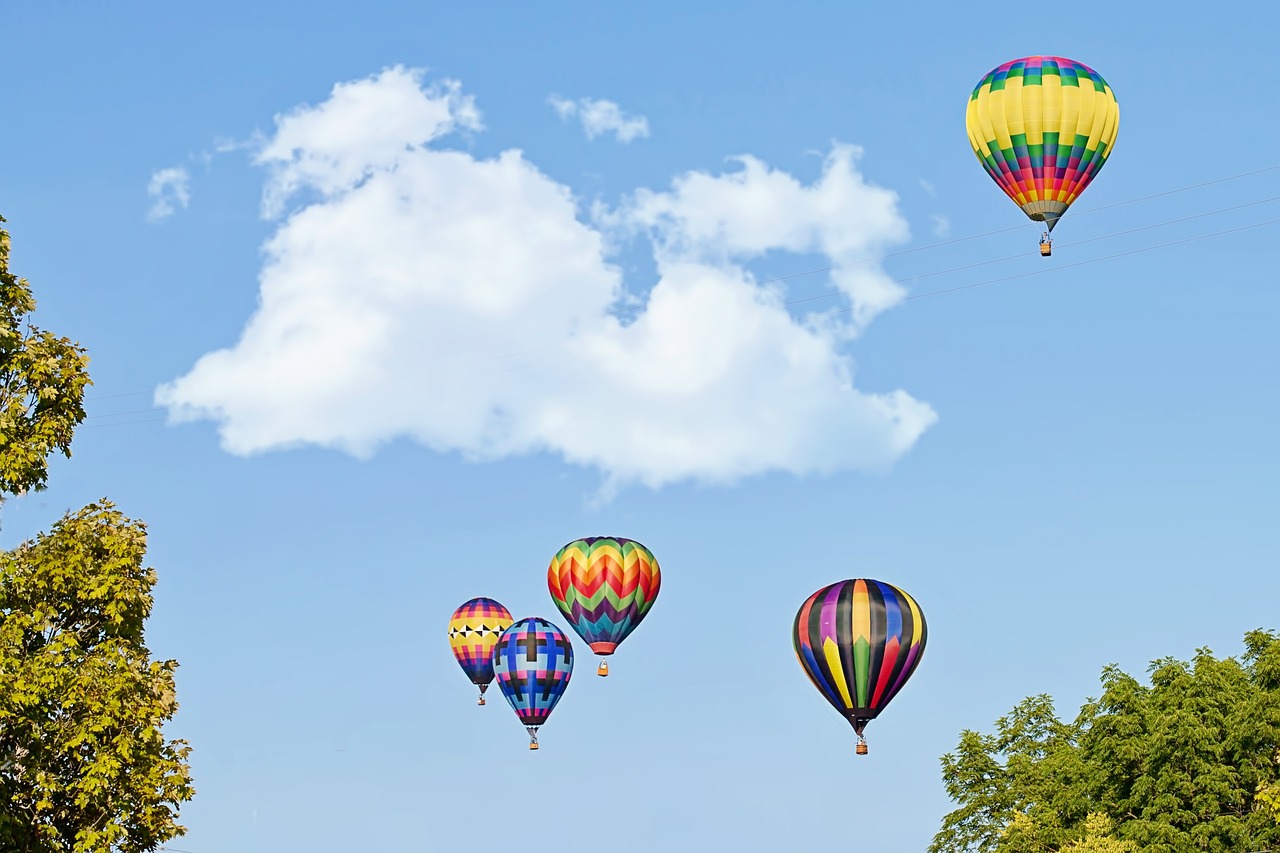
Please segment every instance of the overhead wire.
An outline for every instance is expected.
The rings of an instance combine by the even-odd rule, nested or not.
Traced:
[[[1084,260],[1065,263],[1055,263],[1050,267],[948,288],[903,296],[905,302],[1035,276],[1234,233],[1278,223],[1280,218],[1266,221]],[[892,258],[958,244],[999,234],[1025,229],[1027,225],[1022,224],[991,230],[862,259],[846,264],[813,269],[759,280],[756,284],[763,285],[882,261]],[[1073,217],[1090,214],[1280,170],[1280,163],[1269,166],[1072,212]],[[1265,198],[1139,227],[1060,244],[1064,249],[1279,201],[1280,196]],[[902,284],[1027,257],[1028,253],[1023,252],[893,280],[892,284]],[[80,428],[89,429],[167,421],[167,416],[118,422],[85,424]],[[824,293],[790,300],[781,304],[788,306],[844,295],[846,291],[835,290]],[[162,407],[152,407],[148,409],[90,415],[87,420],[109,418],[158,411]],[[86,402],[124,398],[149,394],[154,391],[137,391],[90,397]],[[516,357],[547,348],[539,347],[488,357],[487,361]],[[853,312],[856,308],[848,306],[816,313],[810,316],[830,316]],[[543,364],[533,364],[501,368],[484,374],[511,372],[535,368]]]
[[[1115,232],[1060,245],[1067,248],[1093,242],[1184,222],[1280,200],[1280,195],[1253,201],[1201,213],[1123,231]],[[1022,252],[1017,254],[971,264],[958,266],[905,278],[892,280],[892,284],[903,284],[922,279],[1011,260],[1024,259],[1028,257],[1028,253]],[[1280,165],[1277,165],[1236,176],[1228,177],[1154,194],[1099,207],[1084,212],[1091,212],[1110,207],[1115,207],[1140,201],[1159,197],[1187,190],[1222,182],[1257,173],[1280,169]],[[791,300],[781,303],[785,306],[791,306],[802,303],[835,296],[846,295],[846,291],[834,290],[821,294]],[[505,358],[512,358],[532,353],[545,351],[549,346],[540,346],[487,357],[483,360],[490,361]],[[543,362],[539,364],[520,366],[492,371],[485,371],[481,374],[475,375],[487,375],[542,366]],[[948,245],[953,242],[963,242],[963,240],[940,243],[883,256],[885,258],[942,245]],[[1055,264],[1050,268],[1028,274],[1046,274],[1058,269],[1064,269],[1074,265]],[[830,271],[838,268],[835,267],[803,273],[797,273],[783,278],[794,278],[818,272]],[[847,313],[855,309],[848,308],[830,312],[820,312],[819,315],[829,313]],[[1018,230],[1024,229],[1026,225],[1022,225],[1001,231]],[[1176,241],[1154,248],[1175,245],[1180,241]],[[761,284],[780,279],[769,279],[757,283]],[[903,301],[916,298],[918,296],[907,296]],[[991,283],[1008,279],[996,279]],[[1218,236],[1217,233],[1205,236]],[[848,268],[843,265],[838,269]],[[1148,251],[1151,249],[1142,249],[1141,251]],[[1267,222],[1258,225],[1271,224]],[[1232,232],[1218,232],[1223,234]],[[855,266],[861,262],[854,262]],[[997,231],[988,233],[1001,233]],[[938,293],[951,291],[947,290]]]
[[[882,261],[887,259],[966,242],[990,236],[1026,229],[1026,222],[1015,225],[883,254],[872,258],[862,259],[836,267],[832,266],[794,273],[762,280],[757,284],[765,284],[832,271],[851,266]],[[1115,208],[1241,179],[1269,172],[1280,170],[1280,163],[1270,166],[1211,180],[1081,210],[1069,212],[1064,218],[1073,218]]]
[[[1280,224],[1280,217],[1269,220],[1207,234],[1193,236],[1156,245],[1140,248],[1076,262],[1054,265],[1055,268],[1036,270],[996,279],[912,295],[904,297],[904,301],[919,299],[1021,278],[1047,274],[1058,270],[1082,266],[1108,260],[1147,252],[1248,230],[1269,225]],[[833,314],[852,310],[852,307],[828,312]]]
[[[1069,248],[1116,237],[1181,223],[1263,204],[1280,201],[1280,196],[1274,196],[1269,198],[1253,201],[1216,210],[1170,220],[1066,243],[1060,243],[1059,248]],[[1016,254],[935,271],[893,280],[893,284],[903,284],[950,273],[1029,257],[1027,252],[1021,252]],[[834,290],[820,294],[787,301],[782,304],[790,306],[846,294],[846,291]],[[1052,269],[1063,269],[1066,265],[1056,264]]]
[[[1142,253],[1158,250],[1280,223],[1280,217],[1210,233],[1191,236],[1163,243],[1064,264],[1059,263],[1049,267],[958,286],[904,296],[902,302],[911,301],[1020,279],[1049,274],[1063,270]],[[897,284],[1027,256],[1023,253],[1015,256],[963,266],[891,282]],[[1076,245],[1198,218],[1222,211],[1215,211],[1158,224],[1083,240],[1071,245]],[[81,429],[89,429],[167,421],[167,416],[110,423],[85,424]],[[483,375],[520,371],[545,366],[545,362],[484,371]],[[817,312],[810,316],[834,316],[855,311],[854,305],[827,311]],[[158,410],[160,407],[135,412],[107,414],[93,417],[113,417]],[[825,294],[783,304],[787,305],[828,297],[835,294]],[[1223,210],[1237,209],[1263,203],[1258,201]],[[512,356],[525,353],[511,353]]]

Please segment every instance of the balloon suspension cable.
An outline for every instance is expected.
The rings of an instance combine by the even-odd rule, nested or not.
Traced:
[[[866,755],[868,752],[868,748],[865,737],[859,733],[858,738],[858,742],[855,750],[857,755]]]
[[[537,736],[537,727],[530,726],[526,728],[530,736],[530,741],[529,750],[537,750],[539,747]]]
[[[597,671],[597,676],[606,677],[609,675],[609,669],[607,661],[601,659]]]

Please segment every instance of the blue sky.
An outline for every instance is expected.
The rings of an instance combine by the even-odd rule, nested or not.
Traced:
[[[1280,69],[1259,7],[1228,3],[1027,14],[939,4],[861,9],[842,3],[582,4],[226,3],[196,7],[14,2],[4,12],[7,132],[0,138],[0,209],[13,236],[12,268],[34,284],[40,324],[87,346],[95,383],[71,461],[55,463],[49,491],[6,502],[0,541],[7,548],[101,495],[147,523],[159,587],[148,639],[156,655],[179,660],[180,711],[168,734],[191,740],[197,797],[183,811],[183,851],[440,850],[541,841],[563,850],[799,849],[831,845],[921,851],[949,809],[937,762],[966,728],[984,729],[1023,697],[1047,691],[1071,717],[1112,661],[1137,674],[1155,657],[1238,652],[1244,631],[1276,626],[1275,258],[1280,177],[1271,81]],[[578,672],[531,754],[516,718],[500,699],[479,710],[444,637],[452,608],[478,594],[562,624],[545,587],[547,561],[568,540],[602,534],[639,538],[657,554],[665,579],[656,607],[599,680],[581,642]],[[968,148],[962,115],[970,89],[994,65],[1035,52],[1065,55],[1095,67],[1115,89],[1123,115],[1114,156],[1057,229],[1053,259],[1035,255],[1036,229],[986,176]],[[789,644],[794,610],[819,586],[863,575],[908,589],[929,618],[930,644],[912,681],[868,730],[871,755],[855,759],[853,734],[805,679]]]

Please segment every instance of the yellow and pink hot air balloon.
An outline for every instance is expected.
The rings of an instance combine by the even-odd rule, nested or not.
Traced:
[[[988,174],[1031,220],[1047,224],[1041,239],[1041,255],[1051,255],[1051,231],[1064,213],[1096,176],[1112,152],[1118,134],[1119,106],[1110,86],[1095,70],[1079,62],[1058,56],[1030,56],[1003,63],[984,76],[970,96],[965,121],[971,147]]]
[[[450,618],[449,633],[450,647],[458,663],[471,682],[479,688],[478,705],[485,705],[484,694],[494,677],[492,656],[501,634],[514,623],[510,612],[500,603],[490,598],[478,597],[469,600],[457,608]]]

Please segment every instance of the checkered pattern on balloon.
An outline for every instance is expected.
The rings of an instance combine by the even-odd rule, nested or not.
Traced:
[[[530,735],[530,749],[538,749],[538,730],[546,721],[569,684],[573,668],[573,650],[569,639],[558,627],[544,619],[533,617],[517,621],[504,632],[493,652],[493,670],[499,688]]]
[[[485,705],[484,694],[494,677],[493,664],[493,652],[502,634],[513,622],[510,612],[498,602],[490,598],[478,597],[469,600],[457,608],[451,617],[448,631],[451,650],[459,665],[471,682],[479,687],[478,705]]]

